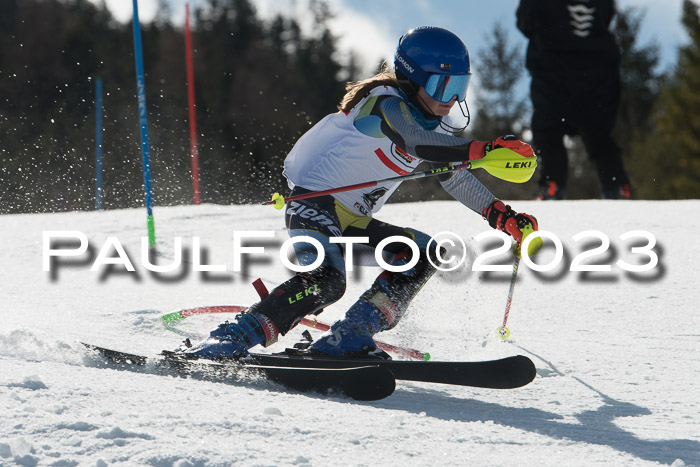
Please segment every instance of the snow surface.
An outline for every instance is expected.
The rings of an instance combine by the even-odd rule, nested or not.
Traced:
[[[452,201],[386,205],[379,218],[434,234],[448,230],[467,241],[467,265],[453,272],[439,272],[418,295],[399,327],[380,336],[387,342],[430,351],[434,360],[481,360],[517,354],[529,355],[538,367],[538,378],[525,388],[503,391],[400,382],[394,395],[379,402],[357,402],[342,398],[290,392],[264,381],[222,383],[102,368],[81,348],[80,341],[147,355],[176,347],[185,336],[201,337],[229,315],[193,316],[166,329],[159,318],[166,312],[205,305],[250,304],[257,300],[251,281],[260,276],[270,288],[291,275],[276,255],[285,237],[282,213],[269,207],[206,205],[155,209],[160,265],[175,258],[174,237],[181,237],[187,252],[183,266],[173,273],[152,274],[140,264],[140,237],[145,235],[145,210],[0,216],[2,251],[0,329],[0,465],[151,465],[156,466],[239,465],[700,465],[700,330],[697,233],[700,229],[700,201],[565,201],[512,203],[516,209],[537,215],[541,226],[561,239],[565,253],[559,269],[539,274],[521,265],[508,324],[512,334],[509,342],[502,342],[495,332],[503,318],[511,272],[472,272],[470,262],[495,244],[473,238],[488,229],[484,221]],[[61,258],[49,273],[42,270],[42,231],[82,231],[90,241],[89,254],[74,258]],[[572,257],[601,243],[591,238],[575,242],[572,237],[587,230],[599,230],[612,241],[608,251],[591,259],[595,264],[613,264],[610,272],[569,272]],[[659,264],[647,273],[627,273],[614,264],[619,259],[643,265],[648,259],[630,249],[646,242],[620,239],[621,233],[645,229],[656,237]],[[253,243],[265,247],[265,255],[253,255],[240,273],[233,272],[233,231],[274,230],[275,238]],[[334,322],[372,281],[377,269],[355,268],[345,297],[321,316],[322,321]],[[117,237],[137,270],[132,274],[117,266],[89,270],[108,237]],[[192,272],[192,237],[201,237],[204,264],[226,264],[227,272]],[[294,330],[267,351],[277,351],[298,341],[300,330]],[[554,257],[554,248],[547,246],[536,261],[543,265]],[[511,265],[512,259],[502,255],[488,262]]]

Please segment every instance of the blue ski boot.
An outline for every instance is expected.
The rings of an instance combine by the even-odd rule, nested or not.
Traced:
[[[325,335],[311,345],[309,351],[332,356],[359,357],[370,357],[384,359],[392,359],[387,353],[378,349],[376,344],[372,337],[376,333],[382,330],[382,312],[374,305],[364,300],[360,299],[347,311],[345,319],[337,322],[330,329],[330,334]]]
[[[185,350],[185,353],[195,355],[203,358],[214,359],[221,357],[232,357],[236,358],[246,356],[249,349],[259,344],[264,344],[276,340],[277,335],[276,328],[272,322],[264,316],[257,313],[244,313],[236,317],[236,321],[231,323],[227,321],[211,332],[208,338]]]

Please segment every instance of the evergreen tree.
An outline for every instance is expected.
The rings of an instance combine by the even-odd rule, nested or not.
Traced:
[[[659,47],[655,43],[644,45],[638,43],[642,21],[644,15],[641,10],[633,8],[619,10],[613,30],[620,50],[621,101],[616,130],[616,135],[620,145],[626,150],[629,142],[641,134],[651,131],[654,125],[653,116],[653,106],[658,96],[661,83],[661,75],[656,72],[660,57]]]
[[[92,209],[94,205],[94,87],[97,76],[104,82],[103,130],[105,208],[143,206],[143,183],[131,23],[116,23],[103,2],[94,4],[88,0],[0,0],[0,133],[4,138],[0,150],[0,213]],[[313,3],[315,26],[309,37],[301,32],[296,19],[279,17],[268,24],[258,18],[251,0],[211,0],[193,11],[193,33],[202,201],[221,203],[260,201],[286,186],[281,174],[282,161],[297,138],[322,116],[333,111],[343,91],[343,67],[337,59],[336,44],[328,26],[329,10],[322,1]],[[158,205],[188,203],[192,201],[183,31],[173,25],[165,7],[151,24],[141,23],[142,31],[154,203]]]
[[[507,33],[502,26],[497,24],[485,41],[485,46],[477,52],[474,68],[478,69],[478,86],[476,94],[476,101],[478,108],[474,119],[472,131],[481,134],[481,138],[491,139],[501,135],[518,133],[522,130],[527,107],[526,99],[517,95],[517,85],[524,76],[523,57],[517,46],[510,45]]]
[[[529,117],[529,98],[518,94],[518,85],[526,74],[522,53],[516,45],[511,45],[508,35],[501,25],[496,24],[486,39],[484,47],[477,51],[473,66],[478,77],[474,101],[476,109],[466,135],[469,139],[491,140],[504,135],[515,135],[521,139]],[[500,196],[508,199],[533,198],[536,190],[536,185],[534,180],[526,184],[514,184],[502,181],[482,171],[475,171],[474,174],[489,188]]]
[[[700,143],[697,136],[700,132],[700,16],[698,12],[698,6],[689,0],[684,0],[683,7],[682,23],[689,37],[689,42],[680,48],[678,64],[661,93],[656,114],[657,129],[645,138],[642,143],[635,146],[637,156],[641,156],[639,163],[645,169],[637,174],[638,188],[642,197],[667,199],[694,198],[700,197]]]
[[[648,167],[642,162],[646,156],[646,149],[637,148],[636,142],[648,134],[654,131],[655,125],[653,109],[660,91],[663,76],[656,72],[659,62],[659,47],[655,44],[640,45],[638,39],[643,16],[643,11],[633,8],[619,10],[614,27],[614,33],[621,52],[620,67],[620,74],[622,89],[620,107],[614,137],[623,150],[624,163],[631,181],[633,195],[637,198],[650,196],[648,176]]]
[[[99,39],[102,28],[106,27],[106,16],[86,0],[77,0],[69,3],[5,0],[0,6],[3,18],[0,22],[0,95],[4,96],[0,103],[0,132],[3,136],[0,154],[4,164],[0,173],[0,212],[61,210],[84,204],[93,199],[90,191],[93,172],[86,153],[95,130],[85,131],[91,125],[87,117],[91,111],[91,78],[99,64],[92,52],[92,41]]]

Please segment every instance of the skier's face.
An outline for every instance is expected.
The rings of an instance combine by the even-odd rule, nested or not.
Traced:
[[[456,102],[457,99],[455,95],[448,103],[443,103],[435,100],[430,97],[425,91],[423,87],[420,87],[418,93],[419,98],[420,96],[420,101],[432,114],[443,117],[448,115],[450,111]]]

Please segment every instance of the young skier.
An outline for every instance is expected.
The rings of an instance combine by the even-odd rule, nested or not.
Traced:
[[[395,73],[384,71],[366,80],[350,84],[337,112],[325,117],[300,138],[285,160],[284,174],[294,195],[410,173],[424,160],[439,166],[481,158],[492,149],[506,147],[527,157],[534,156],[530,146],[513,138],[500,137],[493,141],[471,141],[455,136],[448,114],[455,103],[465,105],[467,86],[471,75],[468,51],[462,41],[453,33],[437,27],[419,27],[400,37],[394,60]],[[306,315],[317,314],[343,296],[346,288],[345,260],[339,244],[330,242],[332,237],[367,237],[369,246],[374,247],[389,236],[405,237],[419,246],[419,258],[413,267],[403,272],[384,271],[347,311],[344,319],[334,324],[328,333],[312,344],[310,351],[335,356],[390,357],[378,349],[372,336],[397,325],[412,299],[435,271],[436,255],[427,249],[429,236],[415,229],[387,224],[372,217],[398,187],[398,182],[286,203],[285,221],[290,237],[308,236],[318,240],[325,250],[325,260],[311,272],[299,273],[276,288],[232,322],[223,323],[205,340],[184,351],[206,358],[245,355],[255,344],[270,345],[291,329]],[[495,197],[466,169],[443,176],[441,186],[464,205],[483,216],[493,228],[506,232],[519,242],[538,227],[534,217],[516,212]],[[393,242],[384,249],[391,265],[406,265],[412,258],[412,250],[406,243]],[[314,263],[318,256],[316,248],[308,243],[297,242],[294,249],[299,263],[304,266]]]

